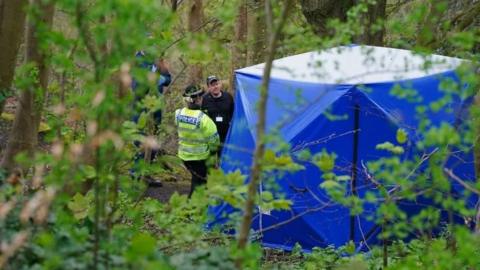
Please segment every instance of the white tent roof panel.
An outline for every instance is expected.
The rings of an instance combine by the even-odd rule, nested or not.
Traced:
[[[457,68],[462,61],[461,59],[436,55],[422,56],[407,50],[368,46],[343,46],[317,52],[310,52],[274,60],[271,78],[303,82],[329,84],[364,84],[386,82],[413,79],[444,72]],[[236,70],[240,73],[263,76],[264,63]]]

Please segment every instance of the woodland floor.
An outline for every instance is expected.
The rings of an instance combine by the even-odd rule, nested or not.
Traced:
[[[162,187],[149,187],[146,191],[144,196],[149,197],[157,199],[162,202],[168,202],[169,199],[173,193],[177,192],[180,194],[188,194],[188,193],[190,189],[190,183],[187,181],[169,182],[165,182],[164,180]]]

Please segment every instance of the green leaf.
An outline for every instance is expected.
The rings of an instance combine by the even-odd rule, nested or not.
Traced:
[[[332,113],[330,109],[328,109],[324,111],[323,114],[328,120],[333,121],[337,121],[348,120],[348,114],[337,115],[333,113]]]
[[[89,207],[90,207],[88,198],[79,193],[76,193],[70,202],[67,204],[69,209],[73,212],[74,216],[77,220],[80,220],[86,218],[88,214]]]
[[[55,240],[53,236],[50,233],[44,232],[37,236],[36,241],[40,246],[47,248],[53,248],[55,245]]]
[[[170,198],[169,202],[171,207],[176,208],[174,207],[178,207],[186,203],[188,197],[180,195],[176,191]]]
[[[163,107],[162,100],[160,97],[152,96],[153,95],[148,95],[143,99],[145,107],[146,108],[150,111],[155,111],[162,108]]]
[[[156,246],[156,241],[150,234],[144,233],[139,233],[132,238],[130,247],[128,251],[127,256],[130,261],[135,261],[141,259],[146,256],[148,256],[154,253]]]
[[[137,128],[140,129],[142,129],[146,127],[147,120],[148,118],[148,114],[144,112],[142,112],[139,117],[137,124]]]
[[[433,127],[426,132],[424,143],[428,146],[438,146],[438,145],[442,146],[451,145],[449,146],[460,144],[461,140],[459,133],[450,124],[446,123],[442,123],[440,127]]]
[[[324,172],[329,172],[333,170],[335,163],[336,156],[335,153],[329,154],[324,150],[322,152],[316,155],[315,154],[314,160],[315,164]]]
[[[399,99],[404,99],[412,103],[416,102],[420,102],[422,101],[422,97],[418,94],[418,91],[412,88],[397,84],[392,87],[389,94]]]
[[[339,175],[341,176],[336,176],[336,180],[339,181],[348,181],[352,178],[348,175]]]
[[[389,142],[383,142],[385,143],[378,144],[376,147],[376,149],[381,150],[385,150],[390,152],[394,154],[403,154],[404,152],[404,151],[403,147],[399,146],[395,146],[395,145]]]
[[[332,172],[324,172],[322,176],[323,179],[326,180],[336,180],[334,181],[338,180],[336,178],[336,174]]]
[[[355,243],[353,241],[349,241],[348,244],[347,243],[344,247],[344,250],[349,254],[354,254],[355,252]]]
[[[338,182],[337,182],[333,180],[327,180],[323,182],[320,185],[321,188],[329,190],[327,189],[333,189],[341,186],[340,185]]]
[[[94,167],[89,165],[86,165],[82,167],[82,169],[84,173],[86,178],[91,179],[95,178],[96,176],[96,172]]]
[[[309,150],[308,149],[304,149],[297,153],[297,158],[302,161],[305,161],[310,160],[312,155],[311,154]]]
[[[270,164],[274,163],[276,158],[275,154],[272,149],[267,149],[265,152],[264,156],[264,160],[266,164]]]
[[[283,155],[279,157],[275,160],[276,165],[281,166],[285,166],[290,165],[294,162],[293,161],[291,157],[292,156],[287,155]]]
[[[377,199],[376,195],[372,192],[366,192],[365,197],[365,201],[368,202],[373,203],[377,201]]]
[[[292,203],[290,200],[280,199],[281,200],[276,200],[272,202],[272,204],[274,209],[279,209],[286,210],[290,209],[290,207]]]
[[[262,199],[265,201],[272,201],[273,199],[273,194],[271,192],[267,191],[263,191],[261,194]]]
[[[400,128],[397,131],[396,135],[396,139],[398,143],[402,144],[406,142],[407,140],[407,135],[406,131]]]

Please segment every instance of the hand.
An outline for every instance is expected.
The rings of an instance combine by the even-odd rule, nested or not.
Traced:
[[[169,73],[169,66],[166,60],[162,58],[158,58],[160,59],[157,59],[155,63],[156,65],[159,69],[161,73]]]

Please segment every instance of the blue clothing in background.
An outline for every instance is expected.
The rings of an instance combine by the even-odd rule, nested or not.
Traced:
[[[163,94],[163,88],[168,86],[171,82],[171,74],[167,71],[161,72],[156,84],[158,93],[161,95]],[[136,58],[144,60],[140,62],[139,67],[146,69],[152,72],[158,72],[158,67],[154,63],[145,59],[145,53],[141,51],[136,53]],[[142,85],[134,78],[133,78],[131,86],[134,92],[135,96],[135,102],[139,101],[148,93],[148,89],[143,89],[143,91],[139,91],[139,89]],[[161,110],[157,110],[153,112],[153,118],[157,126],[161,123],[161,118],[162,114]],[[139,117],[142,112],[146,112],[146,108],[142,108],[142,110],[134,115],[132,119],[136,124]]]
[[[138,110],[135,105],[142,100],[149,92],[148,86],[146,86],[139,82],[134,78],[133,78],[131,87],[134,93],[134,106],[135,112],[132,118],[133,122],[137,123],[141,114],[148,111],[145,107]],[[150,71],[151,72],[158,72],[158,67],[152,62],[146,59],[144,51],[140,51],[135,54],[139,63],[139,67]],[[163,71],[165,72],[161,72],[156,84],[159,96],[163,94],[163,88],[168,86],[171,82],[171,74],[167,71]],[[157,133],[158,126],[161,124],[162,115],[162,111],[159,109],[152,112],[153,116],[154,124],[154,133]],[[144,152],[140,150],[135,156],[134,161],[136,166],[139,160],[144,159]],[[152,161],[157,157],[158,151],[152,150],[150,161]],[[140,147],[140,142],[136,141],[134,143],[136,147]],[[135,177],[135,169],[131,169],[130,172]]]

